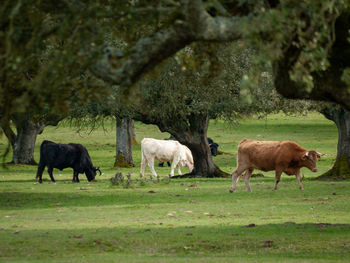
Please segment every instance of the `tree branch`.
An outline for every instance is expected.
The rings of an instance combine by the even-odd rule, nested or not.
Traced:
[[[158,64],[165,59],[173,55],[186,46],[195,41],[230,41],[239,39],[241,37],[238,17],[211,17],[204,8],[201,0],[184,1],[181,12],[183,13],[183,19],[174,21],[173,25],[166,29],[162,29],[150,36],[140,39],[130,51],[127,55],[119,50],[114,50],[111,48],[105,48],[103,56],[91,69],[94,74],[108,82],[125,87],[129,87],[133,84],[144,74],[150,71]]]
[[[8,139],[8,140],[12,146],[13,147],[15,143],[17,135],[16,137],[16,135],[10,126],[10,124],[9,122],[5,122],[4,119],[2,119],[0,125],[2,129],[3,130],[5,135]]]

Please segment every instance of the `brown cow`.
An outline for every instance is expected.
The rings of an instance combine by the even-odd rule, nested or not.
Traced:
[[[277,185],[280,180],[280,178],[283,171],[288,175],[296,175],[299,184],[299,188],[303,191],[303,187],[301,183],[300,168],[305,167],[309,168],[313,172],[317,172],[316,164],[316,160],[320,158],[320,154],[314,150],[309,151],[292,141],[258,141],[247,139],[243,139],[238,146],[237,168],[232,174],[232,186],[230,190],[231,193],[235,191],[236,185],[240,178],[242,173],[246,170],[245,177],[245,183],[249,193],[251,190],[249,182],[251,175],[254,169],[258,169],[264,171],[270,171],[275,170],[275,181],[274,190],[277,190]]]

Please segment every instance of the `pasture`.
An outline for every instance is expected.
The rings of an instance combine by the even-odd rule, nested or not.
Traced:
[[[79,176],[81,184],[71,184],[73,169],[54,170],[56,185],[48,184],[49,178],[46,169],[43,175],[43,185],[35,183],[36,166],[8,165],[7,169],[0,168],[0,262],[345,262],[350,260],[350,181],[318,181],[312,179],[331,168],[336,153],[337,135],[336,126],[318,113],[310,113],[306,116],[271,115],[266,119],[249,118],[243,120],[236,127],[221,121],[211,121],[207,135],[220,145],[219,150],[228,153],[214,157],[215,163],[223,170],[230,173],[235,169],[237,145],[242,138],[265,140],[292,140],[310,150],[314,149],[326,155],[318,163],[319,172],[315,173],[302,168],[304,191],[299,190],[296,179],[283,174],[277,191],[272,190],[274,182],[273,172],[264,173],[264,177],[251,178],[252,193],[247,193],[243,180],[238,183],[237,191],[230,195],[231,178],[204,179],[200,178],[162,180],[156,183],[149,180],[145,183],[134,182],[131,187],[113,186],[109,180],[118,170],[124,174],[130,172],[134,181],[139,177],[140,145],[133,146],[134,168],[112,169],[115,152],[115,134],[114,123],[107,122],[104,131],[101,127],[90,134],[83,131],[79,134],[65,122],[56,127],[47,127],[42,135],[38,136],[34,159],[39,162],[39,147],[41,142],[46,139],[61,143],[76,142],[86,146],[95,166],[100,166],[104,175],[97,177],[98,183],[88,183],[84,174]],[[160,133],[157,127],[136,123],[135,128],[138,142],[144,137],[165,138],[169,135]],[[166,167],[156,167],[157,173],[165,179],[171,168]],[[1,154],[5,148],[5,140],[2,136],[0,148]],[[147,166],[146,174],[151,174]]]

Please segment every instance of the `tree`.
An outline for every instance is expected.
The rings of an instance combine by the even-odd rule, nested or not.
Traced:
[[[323,107],[322,108],[321,113],[328,119],[334,122],[338,129],[338,138],[337,155],[335,161],[332,168],[328,171],[322,175],[317,178],[324,179],[343,179],[350,178],[350,112],[344,108],[334,105],[328,105]]]
[[[78,129],[87,128],[93,130],[99,126],[103,126],[105,120],[112,118],[116,124],[116,152],[114,164],[114,167],[130,167],[134,166],[132,155],[132,145],[137,143],[135,136],[134,125],[134,120],[131,119],[129,113],[125,111],[124,107],[120,104],[120,110],[117,115],[115,108],[115,96],[112,95],[105,98],[104,102],[94,101],[87,104],[80,100],[80,102],[70,106],[71,110],[70,115],[68,118],[73,126],[77,127]]]
[[[135,92],[136,83],[147,73],[154,72],[155,67],[165,60],[191,44],[195,43],[242,42],[253,46],[260,58],[256,64],[264,67],[268,64],[272,65],[275,86],[280,93],[289,98],[302,98],[334,101],[349,109],[350,59],[348,36],[350,11],[349,0],[321,1],[273,0],[253,2],[249,0],[238,1],[192,0],[166,1],[78,1],[63,1],[57,2],[38,1],[28,2],[5,0],[0,7],[0,27],[3,41],[0,42],[0,116],[2,116],[2,126],[10,126],[10,114],[33,108],[39,113],[50,104],[51,111],[67,113],[70,95],[79,93],[86,101],[103,96],[109,90],[103,85],[91,85],[84,76],[88,67],[98,77],[120,87],[124,98]],[[128,43],[121,47],[111,48],[113,40],[122,40]]]
[[[93,17],[86,16],[90,9],[85,9],[84,14],[77,11],[82,7],[74,3],[62,2],[58,4],[38,1],[9,1],[5,0],[0,7],[0,125],[10,142],[6,153],[12,145],[14,155],[13,162],[18,163],[34,163],[33,154],[36,137],[46,125],[56,125],[61,118],[56,116],[64,116],[68,114],[70,99],[73,95],[79,95],[84,101],[101,96],[97,93],[89,93],[95,88],[100,86],[90,80],[86,71],[91,56],[84,58],[84,54],[91,53],[86,48],[94,44],[95,38],[91,36],[98,35],[93,25]],[[12,130],[12,125],[16,126],[17,134]],[[83,38],[90,39],[83,42],[78,41]],[[104,93],[101,86],[100,91]],[[80,22],[84,20],[84,25]]]
[[[264,1],[259,1],[253,4],[249,1],[219,1],[184,0],[171,4],[170,20],[153,33],[147,36],[142,37],[125,53],[108,48],[105,49],[105,56],[92,69],[94,73],[109,82],[123,86],[126,90],[145,73],[151,71],[159,63],[194,42],[221,42],[243,40],[253,43],[260,50],[263,60],[272,62],[274,73],[274,82],[277,90],[284,96],[291,98],[323,100],[337,102],[350,110],[350,94],[348,90],[350,82],[350,59],[348,35],[350,10],[348,1],[280,1],[276,0]]]
[[[242,100],[240,94],[242,76],[248,72],[250,66],[251,50],[245,49],[237,49],[234,45],[224,44],[204,44],[200,45],[193,45],[182,52],[178,53],[174,59],[167,60],[157,74],[148,76],[137,85],[138,94],[129,96],[128,101],[123,101],[121,94],[122,90],[120,87],[115,87],[115,111],[118,116],[129,115],[134,119],[144,123],[157,125],[162,132],[168,132],[181,143],[189,147],[193,155],[195,168],[190,176],[207,177],[215,177],[228,176],[215,165],[212,158],[207,140],[207,132],[210,119],[221,118],[237,121],[239,114],[250,113],[266,114],[283,109],[288,112],[292,110],[291,104],[283,105],[286,101],[276,94],[273,89],[271,76],[268,71],[264,72],[264,77],[260,78],[259,85],[256,89],[256,93],[252,95],[249,102]],[[303,107],[295,107],[300,111]],[[264,99],[269,101],[264,103]]]
[[[41,134],[46,126],[51,125],[56,126],[63,117],[61,116],[51,114],[42,116],[34,116],[27,112],[20,114],[21,113],[11,115],[12,122],[16,128],[16,132],[14,132],[11,126],[1,126],[5,134],[9,141],[13,151],[12,163],[17,164],[36,164],[34,157],[34,150],[36,139],[38,134]]]
[[[53,106],[53,111],[65,112],[68,108],[67,98],[73,93],[82,93],[87,100],[94,96],[99,97],[107,90],[103,87],[79,86],[74,75],[81,75],[88,67],[99,77],[123,88],[125,95],[133,91],[133,86],[145,73],[150,72],[165,59],[172,56],[185,47],[195,42],[233,42],[239,40],[255,46],[263,63],[272,63],[274,70],[274,82],[278,91],[285,96],[292,98],[303,98],[333,101],[349,107],[349,93],[347,88],[350,82],[348,33],[350,12],[348,0],[322,1],[273,0],[252,2],[248,0],[238,1],[195,0],[161,1],[69,1],[52,2],[42,1],[19,1],[5,0],[0,9],[0,25],[3,41],[0,42],[0,99],[0,116],[8,116],[12,113],[31,107],[41,110],[47,105]],[[109,47],[116,40],[124,40],[128,44],[116,49]],[[8,117],[3,125],[9,125]],[[27,78],[33,79],[29,84]]]
[[[134,136],[134,129],[133,120],[131,119],[126,119],[128,118],[119,119],[117,115],[116,118],[116,156],[114,166],[117,167],[129,167],[134,166],[132,155],[132,143]]]

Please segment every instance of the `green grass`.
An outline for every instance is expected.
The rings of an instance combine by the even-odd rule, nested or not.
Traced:
[[[109,179],[118,171],[131,172],[134,180],[139,176],[140,146],[134,146],[133,155],[136,166],[132,168],[112,169],[115,152],[115,135],[114,124],[107,123],[106,131],[99,129],[90,134],[82,133],[82,137],[66,124],[62,124],[57,128],[49,127],[38,137],[35,155],[37,161],[41,141],[47,139],[63,143],[76,142],[84,144],[88,149],[94,164],[101,167],[104,175],[98,178],[98,183],[88,183],[84,175],[80,175],[81,184],[71,184],[72,169],[53,170],[57,185],[50,185],[46,170],[43,176],[46,180],[41,186],[34,181],[36,166],[9,165],[7,169],[0,168],[0,262],[345,262],[350,261],[350,181],[317,181],[312,179],[332,166],[336,153],[337,133],[335,125],[318,114],[310,114],[302,117],[286,117],[282,115],[274,115],[265,120],[245,119],[236,127],[220,121],[211,122],[208,135],[220,144],[220,149],[228,154],[218,156],[213,159],[224,171],[231,173],[235,167],[237,145],[242,138],[251,138],[265,140],[293,140],[305,147],[327,154],[318,164],[319,172],[315,174],[303,167],[305,191],[300,191],[295,177],[282,176],[278,191],[271,191],[274,183],[273,173],[264,173],[265,178],[252,178],[251,183],[253,192],[248,194],[242,181],[238,184],[237,192],[230,194],[231,179],[178,179],[159,183],[147,182],[142,186],[138,183],[127,189],[110,185]],[[156,127],[135,123],[138,142],[144,137],[167,138],[167,134],[160,133]],[[164,178],[169,172],[169,167],[156,167],[157,172]],[[5,150],[5,144],[0,144],[0,151]]]

